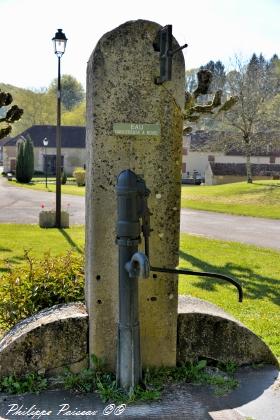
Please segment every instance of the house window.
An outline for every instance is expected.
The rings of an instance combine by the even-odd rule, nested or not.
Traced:
[[[215,162],[215,156],[213,155],[208,155],[208,161],[211,162]]]
[[[185,147],[183,147],[182,152],[183,155],[188,155],[188,149]]]
[[[186,163],[182,163],[182,172],[183,174],[186,173]]]
[[[270,156],[269,163],[270,163],[274,164],[275,162],[275,156]]]

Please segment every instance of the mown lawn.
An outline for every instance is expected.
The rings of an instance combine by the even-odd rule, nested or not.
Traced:
[[[219,272],[230,276],[242,283],[244,294],[244,303],[239,303],[237,297],[237,291],[235,287],[221,280],[202,277],[180,276],[179,294],[189,294],[216,304],[233,315],[251,329],[265,341],[280,360],[280,253],[273,250],[232,242],[213,240],[185,234],[181,234],[180,266],[195,271],[202,271]]]
[[[280,357],[280,252],[237,243],[213,240],[185,234],[181,234],[180,267],[203,271],[220,272],[231,276],[240,281],[244,289],[244,303],[237,302],[237,290],[231,285],[220,280],[186,276],[181,276],[179,286],[179,294],[188,294],[211,302],[216,304],[233,315],[260,336],[269,345],[279,359]],[[70,248],[79,253],[83,253],[84,241],[84,226],[75,226],[68,229],[41,229],[35,225],[10,225],[0,224],[0,249],[2,257],[0,264],[0,271],[5,272],[4,258],[8,259],[12,266],[22,264],[24,249],[29,249],[32,256],[41,257],[45,252],[50,251],[52,255],[65,254]]]
[[[4,224],[0,224],[0,253],[1,257],[0,262],[0,273],[5,270],[4,260],[8,260],[12,264],[20,264],[23,260],[24,250],[30,250],[32,255],[38,257],[42,257],[44,253],[50,251],[51,255],[59,255],[64,254],[71,248],[80,253],[83,253],[84,241],[84,227],[78,226],[74,226],[69,229],[43,229],[36,225]]]
[[[27,184],[23,184],[19,183],[14,180],[9,182],[9,185],[13,185],[13,186],[26,188],[30,189],[43,191],[48,192],[55,192],[56,190],[55,180],[49,180],[47,188],[46,187],[44,182],[38,182],[38,180],[34,179],[31,183]],[[79,187],[75,184],[69,183],[70,184],[61,185],[61,190],[62,194],[78,195],[81,196],[85,195],[85,187],[83,186]]]
[[[248,184],[244,182],[213,186],[182,186],[182,208],[188,208],[233,214],[276,219],[280,219],[280,181],[274,181],[256,181],[252,184]]]

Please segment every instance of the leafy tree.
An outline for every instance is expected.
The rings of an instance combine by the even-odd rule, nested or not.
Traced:
[[[85,126],[86,122],[86,106],[85,101],[84,101],[70,111],[67,112],[67,111],[62,114],[62,124],[65,125]]]
[[[83,101],[85,97],[85,93],[82,84],[76,80],[73,76],[69,75],[63,75],[61,78],[61,100],[66,110],[70,111],[71,110]],[[57,90],[57,79],[54,79],[51,84],[48,90],[49,94],[50,93],[56,94]]]
[[[48,124],[55,125],[56,123],[56,98],[55,94],[48,93],[46,89],[34,90],[24,89],[9,85],[0,84],[0,88],[9,91],[20,108],[23,108],[25,112],[22,117],[13,128],[14,136],[24,131],[34,125]]]
[[[29,183],[33,177],[34,171],[34,153],[33,144],[29,135],[27,138],[22,137],[21,141],[18,144],[18,148],[16,168],[16,178],[18,182],[23,183]]]
[[[16,105],[10,106],[12,107],[8,109],[7,107],[12,103],[13,99],[12,95],[9,93],[5,92],[0,89],[0,109],[4,107],[3,113],[1,112],[2,117],[0,119],[0,139],[1,139],[7,136],[11,133],[12,129],[12,124],[20,119],[23,113],[23,109],[21,109]]]

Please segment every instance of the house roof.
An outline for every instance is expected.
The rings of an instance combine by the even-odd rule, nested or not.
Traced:
[[[246,163],[219,163],[209,162],[213,175],[221,176],[228,175],[243,176],[245,177],[247,173],[246,168]],[[280,164],[251,164],[252,176],[265,176],[280,175]]]
[[[244,155],[244,144],[241,133],[230,131],[215,131],[217,130],[207,131],[199,130],[189,134],[190,138],[190,151],[204,151],[209,152],[221,151],[228,155]],[[280,156],[280,131],[265,131],[263,132],[259,132],[252,135],[252,143],[251,147],[253,156]]]
[[[11,137],[9,136],[7,137],[6,137],[2,139],[0,139],[0,147],[3,147],[9,140],[10,142]]]
[[[18,135],[5,142],[5,146],[15,146],[17,142],[21,136],[25,137],[29,134],[33,143],[34,147],[43,147],[43,139],[46,138],[48,139],[48,147],[56,148],[56,126],[52,125],[34,125]],[[66,148],[85,148],[85,127],[77,126],[61,126],[61,147]]]

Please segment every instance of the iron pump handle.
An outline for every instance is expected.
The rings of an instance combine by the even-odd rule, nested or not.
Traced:
[[[145,181],[142,178],[138,177],[139,193],[139,217],[141,218],[142,222],[141,230],[144,238],[145,255],[146,255],[149,260],[149,238],[152,231],[151,227],[150,226],[150,217],[152,214],[149,209],[148,206],[148,198],[150,194],[150,190],[146,187]]]
[[[152,215],[148,207],[148,198],[150,194],[150,190],[146,187],[144,179],[138,178],[139,184],[139,197],[140,201],[139,206],[139,215],[142,220],[142,225],[141,230],[143,234],[145,247],[145,255],[149,261],[149,238],[152,231],[150,227],[150,215]],[[199,272],[177,268],[166,268],[149,266],[150,271],[170,273],[189,275],[193,276],[197,275],[202,277],[217,278],[226,281],[230,283],[236,287],[238,291],[238,298],[239,302],[243,302],[243,292],[242,287],[237,281],[226,275],[217,273],[207,272]],[[134,272],[139,274],[140,278],[147,278],[140,274],[140,266],[134,268]],[[131,259],[130,272],[132,274],[132,261]]]

